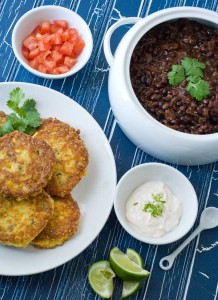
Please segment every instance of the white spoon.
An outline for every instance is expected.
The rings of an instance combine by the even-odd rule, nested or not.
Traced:
[[[208,207],[202,212],[199,225],[187,239],[172,253],[169,255],[162,258],[159,263],[160,268],[164,270],[169,270],[172,266],[177,255],[189,244],[191,240],[195,237],[202,231],[206,229],[209,229],[214,228],[218,226],[218,208],[212,207]]]

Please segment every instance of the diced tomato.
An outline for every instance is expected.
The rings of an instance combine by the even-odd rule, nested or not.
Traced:
[[[39,55],[40,51],[38,47],[34,49],[35,50],[30,51],[29,55],[29,59],[33,59]]]
[[[39,64],[37,68],[38,70],[39,71],[43,73],[46,73],[46,68],[43,64]]]
[[[48,70],[50,71],[56,67],[56,63],[51,57],[47,57],[44,61],[43,63],[47,71]]]
[[[48,20],[46,20],[42,22],[41,27],[41,34],[50,33],[50,21]]]
[[[71,58],[76,59],[77,59],[78,55],[75,53],[73,52],[75,51],[72,51]]]
[[[50,27],[50,32],[53,33],[58,32],[56,31],[63,32],[63,28],[55,24],[52,24]]]
[[[23,45],[31,51],[37,47],[38,45],[36,39],[32,36],[27,37],[24,41],[23,44]]]
[[[44,52],[40,52],[39,54],[35,59],[39,65],[40,64],[43,63],[47,56],[48,56],[52,53],[50,52],[52,51],[48,50]]]
[[[60,74],[58,68],[57,67],[55,68],[52,70],[51,69],[51,73],[52,75],[56,75]]]
[[[53,24],[50,26],[50,32],[53,33],[57,32],[57,31],[60,27],[57,26]]]
[[[61,74],[65,73],[69,71],[69,68],[68,67],[64,65],[61,65],[53,69],[52,74]]]
[[[62,32],[62,41],[69,41],[70,39],[70,37],[69,30],[66,30]]]
[[[70,40],[74,45],[76,43],[79,38],[77,30],[74,28],[69,28],[68,31],[70,36]]]
[[[53,35],[47,33],[43,35],[43,40],[47,43],[51,42],[52,36]]]
[[[29,58],[29,49],[27,48],[23,45],[22,48],[22,53],[24,57],[28,60]]]
[[[74,45],[67,41],[65,41],[63,45],[62,45],[60,49],[60,53],[64,55],[71,56],[73,49]]]
[[[83,50],[85,46],[85,42],[82,40],[78,40],[74,46],[73,49],[73,51],[78,57],[80,54]]]
[[[32,32],[31,35],[34,36],[39,33],[40,35],[41,33],[41,26],[39,25],[36,27],[35,28]]]
[[[57,62],[63,62],[64,60],[63,55],[59,53],[60,52],[56,50],[52,50],[51,52],[51,56],[54,61]]]
[[[35,37],[37,41],[41,40],[43,37],[44,36],[40,33],[36,33]]]
[[[62,38],[62,33],[58,31],[54,33],[51,35],[51,40],[52,44],[57,45],[61,45],[63,43]]]
[[[37,59],[32,59],[34,60],[30,60],[28,63],[32,68],[37,69],[38,67],[38,63]]]
[[[45,39],[41,39],[38,43],[39,50],[42,52],[49,50],[53,47],[52,46],[51,42],[47,42]]]
[[[45,20],[38,26],[33,30],[31,34],[23,41],[22,48],[22,52],[23,56],[27,59],[29,65],[33,68],[43,73],[54,74],[60,74],[68,72],[72,67],[76,64],[78,56],[84,48],[85,44],[79,37],[77,30],[74,28],[68,28],[68,23],[64,20],[55,20],[52,24],[49,20]]]
[[[53,45],[53,49],[58,51],[59,53],[61,46],[62,45]]]
[[[64,61],[64,65],[65,65],[70,69],[76,64],[77,60],[72,58],[68,56],[65,56]]]
[[[54,20],[54,24],[64,29],[67,29],[68,28],[68,24],[67,21],[63,20]]]

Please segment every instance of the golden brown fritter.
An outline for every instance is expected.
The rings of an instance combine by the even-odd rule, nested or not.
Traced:
[[[55,154],[55,161],[52,173],[52,176],[46,188],[46,190],[50,195],[54,195],[62,197],[70,193],[75,186],[81,179],[85,174],[88,163],[88,153],[84,143],[81,139],[79,134],[79,130],[76,130],[67,124],[60,121],[56,119],[50,118],[43,121],[43,123],[34,135],[33,137],[44,141],[48,143],[51,147]]]
[[[3,111],[0,111],[0,126],[4,124],[6,122],[7,116]]]
[[[33,196],[41,193],[43,188],[47,185],[48,181],[51,177],[55,156],[50,146],[43,141],[35,139],[24,133],[17,131],[15,131],[0,138],[0,195],[17,198],[17,200],[21,200],[24,198]]]
[[[25,247],[44,229],[48,222],[51,218],[53,214],[54,208],[53,199],[44,191],[38,195],[24,200],[19,202],[14,199],[7,198],[0,196],[0,243],[3,244],[18,247]]]
[[[33,245],[40,248],[53,248],[57,246],[61,245],[71,237],[77,230],[79,222],[80,216],[80,211],[78,205],[74,200],[70,194],[62,198],[60,197],[53,196],[54,202],[54,213],[51,219],[45,228],[32,242]]]

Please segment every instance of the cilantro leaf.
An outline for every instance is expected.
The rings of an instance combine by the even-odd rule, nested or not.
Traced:
[[[170,84],[174,86],[176,86],[180,84],[185,78],[185,71],[183,67],[184,66],[178,65],[172,65],[172,69],[169,73],[168,71],[168,79]]]
[[[14,112],[10,114],[7,118],[5,123],[1,126],[0,127],[0,136],[2,136],[15,130],[18,130],[30,135],[34,133],[36,128],[40,125],[41,125],[41,121],[40,116],[36,108],[36,101],[33,99],[26,99],[23,104],[24,105],[21,105],[21,101],[23,100],[25,96],[21,89],[18,87],[9,93],[9,99],[7,102],[8,107],[12,109]]]
[[[201,78],[198,76],[189,76],[185,79],[189,82],[195,83],[199,83],[198,82]]]
[[[187,76],[196,76],[203,77],[203,73],[202,69],[205,69],[205,64],[200,62],[196,59],[191,58],[187,57],[181,61],[181,64],[185,70]]]
[[[18,130],[24,132],[26,128],[27,125],[24,119],[19,118],[15,113],[11,113],[7,118],[7,121],[13,126],[14,130]]]
[[[22,92],[21,88],[18,87],[14,89],[9,93],[10,100],[13,102],[14,105],[19,106],[20,102],[25,96],[26,95]]]
[[[35,133],[36,129],[30,126],[27,126],[25,130],[25,133],[29,135],[33,135]]]
[[[199,101],[200,101],[204,98],[209,95],[210,91],[209,90],[209,83],[206,81],[202,79],[199,79],[197,82],[195,78],[193,81],[190,80],[187,85],[186,88],[187,91],[194,97]]]
[[[22,104],[22,109],[26,112],[31,109],[36,109],[36,101],[33,99],[27,99],[26,101],[25,99],[23,106]]]
[[[14,131],[14,129],[10,122],[6,121],[1,127],[0,125],[0,135],[1,137],[5,135],[6,134],[10,133]]]
[[[29,126],[31,126],[35,128],[39,126],[40,124],[41,126],[41,122],[39,113],[36,111],[38,110],[32,109],[28,111],[27,111],[26,115],[26,119]]]
[[[21,116],[22,116],[22,111],[19,107],[19,105],[21,101],[24,97],[25,96],[21,89],[18,87],[16,88],[9,93],[9,99],[7,103],[8,107],[10,108]]]

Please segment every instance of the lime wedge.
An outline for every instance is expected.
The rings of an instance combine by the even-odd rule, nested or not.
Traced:
[[[123,284],[122,297],[123,299],[128,297],[132,295],[138,291],[143,285],[143,281],[136,282],[130,281],[124,281]]]
[[[134,250],[130,248],[127,248],[126,253],[127,255],[130,259],[132,261],[136,264],[142,268],[144,268],[144,263],[142,258],[139,253]]]
[[[110,251],[110,256],[109,258],[112,268],[116,274],[119,278],[125,281],[139,281],[148,276],[149,272],[145,270],[138,265],[129,258],[127,254],[125,254],[116,247]]]
[[[143,280],[137,282],[129,281],[124,281],[123,283],[122,298],[126,298],[132,295],[138,291],[143,285]],[[142,258],[139,254],[139,253],[134,250],[130,248],[128,248],[126,252],[127,255],[130,259],[132,261],[142,268],[144,267],[143,259]]]
[[[89,271],[88,276],[89,282],[92,288],[100,297],[105,298],[110,298],[112,295],[114,287],[113,282],[113,277],[115,277],[115,275],[113,271],[110,266],[110,263],[107,261],[98,261],[100,262],[93,263],[90,268]]]

